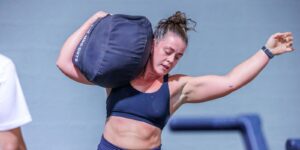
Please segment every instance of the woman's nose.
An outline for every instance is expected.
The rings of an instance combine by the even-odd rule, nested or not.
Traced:
[[[167,61],[172,64],[175,60],[175,56],[176,58],[175,54],[173,54],[169,56],[168,57]]]

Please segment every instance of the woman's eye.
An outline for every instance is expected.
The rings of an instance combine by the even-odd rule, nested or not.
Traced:
[[[172,53],[171,50],[167,49],[165,49],[165,53],[169,55],[170,54]]]
[[[180,59],[181,56],[176,55],[175,58],[176,60]]]

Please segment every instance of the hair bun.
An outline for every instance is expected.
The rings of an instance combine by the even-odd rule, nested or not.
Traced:
[[[176,13],[171,16],[167,19],[165,20],[166,22],[164,23],[169,24],[173,24],[178,25],[186,31],[190,30],[194,30],[195,25],[196,23],[192,20],[187,18],[185,14],[186,13],[180,12],[182,11],[177,11]],[[194,24],[193,25],[192,27],[189,27],[190,23]]]
[[[167,20],[167,22],[171,23],[178,24],[186,25],[186,18],[185,14],[179,11],[177,11],[174,15],[170,16]]]
[[[189,30],[193,30],[195,31],[196,22],[191,19],[186,17],[185,13],[181,12],[182,11],[177,11],[176,13],[166,19],[161,19],[156,27],[154,34],[154,38],[159,39],[163,38],[164,35],[169,31],[173,32],[180,36],[186,43],[187,45],[188,41],[187,33]]]

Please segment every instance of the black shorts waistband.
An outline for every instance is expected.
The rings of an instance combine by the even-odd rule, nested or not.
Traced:
[[[101,140],[98,146],[98,149],[96,150],[126,150],[124,149],[119,147],[111,143],[102,136]],[[151,150],[161,150],[161,144],[160,146],[153,149]]]

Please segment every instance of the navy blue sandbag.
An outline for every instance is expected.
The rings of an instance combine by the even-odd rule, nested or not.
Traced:
[[[109,15],[96,21],[90,28],[82,39],[75,52],[73,58],[73,63],[89,81],[100,86],[110,88],[117,87],[127,83],[139,74],[144,69],[150,54],[153,37],[152,27],[150,22],[145,16],[134,16],[119,14]]]

